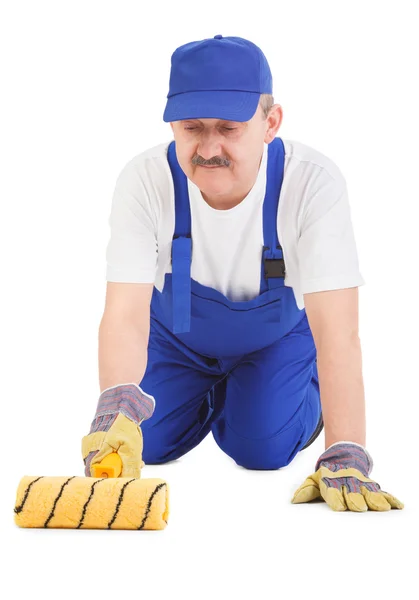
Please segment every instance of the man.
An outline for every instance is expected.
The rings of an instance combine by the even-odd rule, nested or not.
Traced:
[[[373,461],[365,446],[365,412],[358,327],[358,287],[364,283],[359,271],[345,179],[333,161],[308,146],[276,137],[282,120],[282,107],[273,103],[271,72],[265,56],[255,44],[242,38],[217,36],[183,45],[172,54],[169,94],[163,118],[172,128],[174,140],[141,153],[126,165],[117,180],[110,221],[111,237],[107,251],[108,267],[106,305],[99,332],[100,397],[94,421],[82,445],[86,476],[91,474],[91,466],[116,449],[123,461],[122,476],[138,477],[143,464],[164,463],[186,454],[211,432],[218,446],[238,464],[249,469],[277,469],[287,465],[317,438],[325,425],[325,451],[317,460],[313,474],[297,489],[291,502],[299,503],[321,498],[334,510],[364,511],[403,508],[403,504],[369,478]]]

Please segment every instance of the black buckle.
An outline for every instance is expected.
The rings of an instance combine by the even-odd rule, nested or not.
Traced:
[[[285,263],[283,258],[279,259],[272,259],[264,258],[264,270],[265,278],[284,278],[286,273],[285,268]]]
[[[272,258],[264,258],[264,272],[265,278],[284,278],[286,273],[285,264],[284,258],[270,259]],[[264,251],[269,249],[269,247],[263,247]],[[282,249],[282,246],[277,246],[277,249]]]

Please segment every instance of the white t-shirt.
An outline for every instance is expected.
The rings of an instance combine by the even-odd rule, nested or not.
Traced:
[[[284,174],[277,218],[278,239],[282,247],[286,270],[284,285],[292,287],[299,310],[304,308],[304,293],[362,286],[365,282],[360,272],[345,178],[333,161],[307,145],[282,138],[285,148]],[[124,167],[118,176],[113,196],[109,222],[111,233],[106,252],[107,267],[106,280],[112,282],[126,282],[153,283],[158,290],[162,291],[165,273],[171,272],[171,246],[175,222],[173,182],[167,156],[168,141],[134,156]],[[215,288],[233,302],[251,300],[260,293],[261,257],[263,242],[262,208],[265,192],[268,143],[265,145],[256,183],[241,203],[227,211],[211,208],[204,200],[198,187],[188,178],[193,244],[191,270],[191,277],[203,285]]]

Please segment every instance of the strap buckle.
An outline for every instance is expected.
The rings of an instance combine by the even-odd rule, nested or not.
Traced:
[[[264,274],[265,278],[285,278],[286,271],[284,258],[268,258],[264,257],[263,261],[264,265]],[[280,245],[276,247],[278,250],[282,250],[282,247]],[[263,249],[265,251],[271,249],[265,246]]]

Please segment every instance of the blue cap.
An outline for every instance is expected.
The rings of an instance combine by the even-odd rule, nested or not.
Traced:
[[[251,119],[256,111],[261,93],[272,94],[272,75],[266,58],[260,48],[248,40],[238,37],[225,37],[217,35],[212,38],[191,42],[177,48],[172,55],[168,98],[163,117],[165,122],[190,119],[213,118],[243,122]]]

